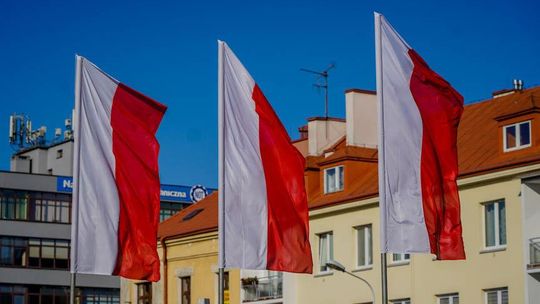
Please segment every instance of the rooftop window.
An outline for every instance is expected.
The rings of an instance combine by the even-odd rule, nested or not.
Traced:
[[[504,126],[503,131],[503,147],[505,152],[508,152],[525,148],[531,146],[531,121],[527,121]]]
[[[344,186],[344,166],[336,166],[338,167],[329,168],[324,170],[324,193],[331,193],[343,190]]]
[[[187,221],[191,219],[197,215],[204,210],[202,209],[196,209],[190,212],[190,213],[183,217],[182,221]]]

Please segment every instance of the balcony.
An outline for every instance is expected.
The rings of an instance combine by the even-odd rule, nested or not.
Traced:
[[[526,268],[531,272],[533,272],[540,271],[540,237],[535,237],[537,238],[533,238],[529,239],[530,256],[529,263]]]
[[[283,295],[283,289],[282,291],[283,281],[282,274],[278,272],[278,274],[266,277],[259,278],[255,277],[251,278],[242,278],[243,303],[254,302],[275,303],[279,303]]]

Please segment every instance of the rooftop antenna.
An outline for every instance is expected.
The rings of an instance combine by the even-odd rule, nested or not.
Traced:
[[[325,90],[325,119],[328,119],[328,77],[329,73],[328,72],[335,67],[335,63],[331,63],[326,69],[322,71],[318,71],[302,68],[299,70],[301,71],[314,74],[320,76],[316,79],[316,83],[312,85],[318,88],[321,89],[321,88]]]

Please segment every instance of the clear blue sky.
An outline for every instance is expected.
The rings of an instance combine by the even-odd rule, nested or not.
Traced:
[[[443,1],[319,1],[224,1],[34,1],[0,1],[0,89],[1,95],[0,124],[0,169],[9,169],[8,120],[10,113],[21,112],[31,116],[34,126],[47,125],[51,136],[55,127],[61,127],[73,108],[74,66],[74,53],[81,54],[124,83],[169,106],[158,134],[161,145],[160,163],[162,183],[217,185],[217,39],[225,40],[248,69],[272,104],[293,138],[298,137],[297,128],[306,122],[306,117],[324,115],[323,94],[312,87],[314,76],[299,72],[300,68],[323,69],[333,61],[336,65],[330,76],[330,116],[344,117],[344,90],[348,88],[375,89],[373,11],[380,11],[434,69],[454,85],[469,102],[489,98],[492,91],[510,87],[513,78],[523,78],[526,87],[540,83],[540,5],[538,1],[475,1],[465,0]]]

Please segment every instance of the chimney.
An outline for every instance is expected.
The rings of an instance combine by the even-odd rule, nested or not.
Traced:
[[[377,128],[378,116],[376,92],[375,91],[356,89],[350,89],[345,91],[346,107],[346,140],[348,146],[356,146],[372,148],[376,148],[378,144],[378,137]]]
[[[523,89],[523,81],[519,79],[514,79],[513,82],[514,86],[514,90],[517,91],[522,91]]]
[[[300,138],[298,139],[304,139],[308,138],[308,126],[306,125],[303,126],[298,128],[299,134],[300,134]]]
[[[344,119],[325,117],[308,118],[308,155],[313,156],[317,156],[322,154],[324,150],[335,144],[337,140],[344,136],[346,132],[346,124]]]
[[[492,93],[492,98],[497,98],[505,96],[510,95],[516,92],[520,92],[522,91],[524,87],[524,83],[522,80],[518,79],[514,79],[513,82],[513,88],[511,89],[505,89],[496,91]]]

